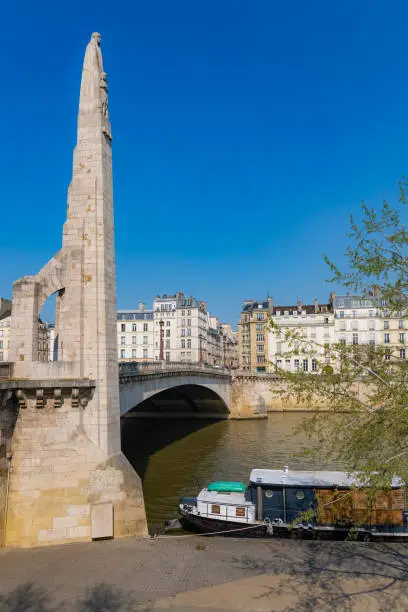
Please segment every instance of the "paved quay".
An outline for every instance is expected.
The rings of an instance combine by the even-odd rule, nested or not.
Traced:
[[[408,607],[408,548],[405,544],[298,541],[194,537],[137,538],[22,550],[4,549],[0,552],[0,611],[54,612],[58,611],[93,612],[151,611],[176,610],[185,612],[189,610],[213,611],[228,610],[296,612],[333,611],[373,612],[385,610],[407,611]]]

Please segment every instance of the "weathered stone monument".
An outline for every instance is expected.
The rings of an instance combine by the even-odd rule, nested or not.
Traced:
[[[62,248],[36,276],[26,276],[14,283],[10,340],[10,355],[13,362],[13,379],[0,396],[5,414],[13,413],[12,426],[9,418],[2,431],[8,431],[7,453],[10,466],[7,487],[7,501],[3,529],[5,546],[31,546],[91,539],[92,533],[120,536],[146,534],[146,524],[142,489],[140,479],[121,452],[118,367],[116,329],[116,293],[113,215],[111,129],[108,114],[108,93],[107,78],[103,68],[99,34],[94,32],[87,47],[83,67],[79,106],[77,143],[74,151],[72,181],[68,190],[67,218],[63,230]],[[55,323],[58,361],[44,363],[38,360],[38,319],[41,308],[49,296],[56,293]],[[114,511],[92,512],[92,505],[105,502]],[[92,516],[104,516],[109,525],[92,525]]]

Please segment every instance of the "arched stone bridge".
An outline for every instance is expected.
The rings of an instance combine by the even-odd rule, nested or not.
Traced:
[[[167,417],[220,418],[265,418],[270,401],[271,376],[252,375],[237,371],[231,371],[199,364],[181,363],[149,363],[123,362],[119,364],[120,406],[121,416],[126,418]]]

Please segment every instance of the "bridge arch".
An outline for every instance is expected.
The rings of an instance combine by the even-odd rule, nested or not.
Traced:
[[[229,417],[230,410],[231,392],[229,379],[221,379],[199,376],[169,376],[171,377],[148,378],[143,381],[128,381],[120,386],[120,394],[121,416],[127,418],[149,418],[154,417],[161,418],[207,418],[224,419]]]

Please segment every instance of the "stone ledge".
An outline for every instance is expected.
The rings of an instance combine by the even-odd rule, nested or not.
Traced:
[[[0,382],[0,404],[2,404],[5,398],[10,397],[14,392],[20,408],[25,409],[29,406],[41,409],[51,405],[55,408],[59,408],[64,404],[65,400],[69,400],[72,408],[80,407],[85,408],[92,397],[96,386],[95,381],[87,379],[35,379],[31,380],[25,379],[15,379],[7,381]]]
[[[59,388],[63,389],[76,388],[96,388],[96,381],[88,379],[32,379],[11,379],[4,381],[0,381],[0,390],[34,389],[40,389]]]

